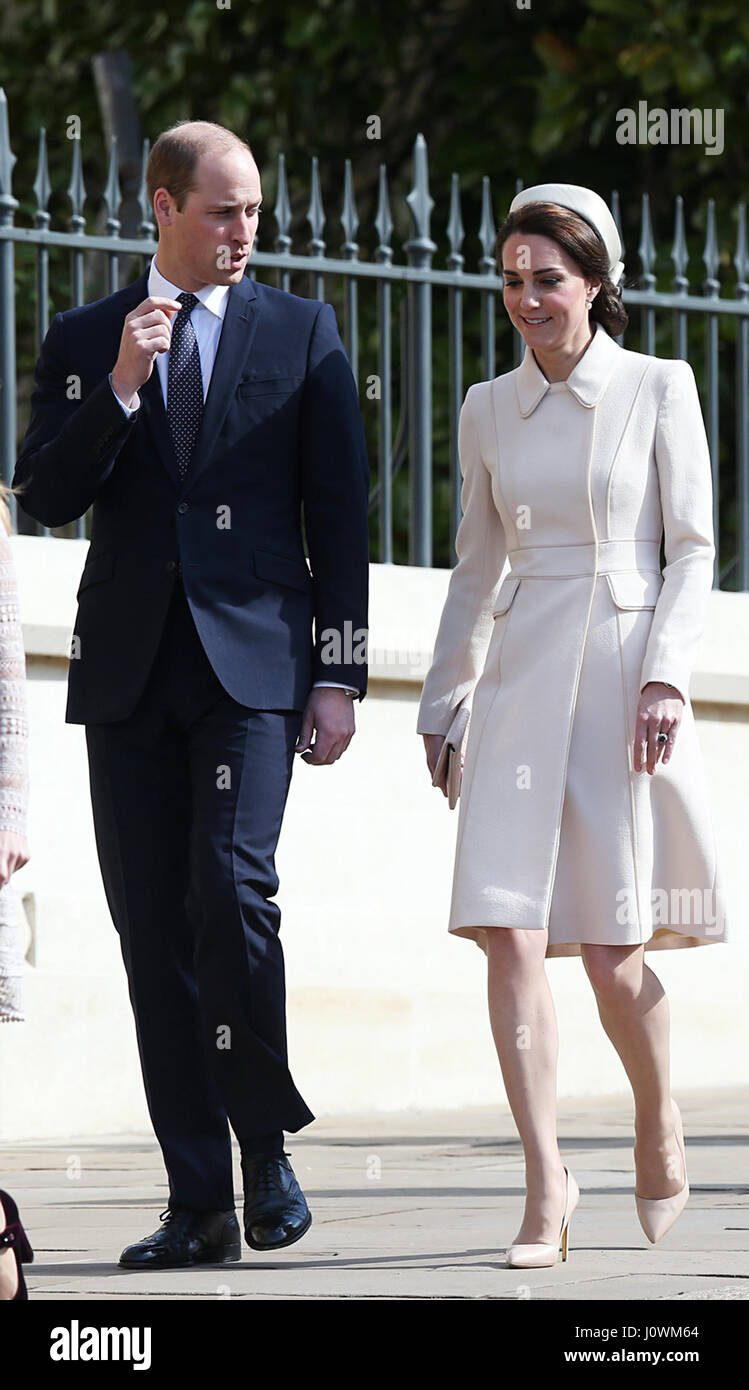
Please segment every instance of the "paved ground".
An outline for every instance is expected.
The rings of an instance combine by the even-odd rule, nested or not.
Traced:
[[[159,1151],[148,1137],[119,1136],[91,1142],[84,1139],[0,1147],[0,1185],[15,1194],[37,1257],[26,1273],[32,1299],[317,1298],[391,1299],[700,1300],[749,1299],[749,1108],[746,1091],[681,1094],[692,1195],[688,1207],[662,1243],[650,1247],[637,1221],[633,1197],[632,1103],[625,1098],[559,1103],[559,1127],[561,1152],[579,1181],[583,1197],[572,1222],[568,1262],[550,1269],[522,1272],[505,1267],[504,1254],[520,1223],[523,1183],[520,1151],[511,1116],[482,1110],[402,1114],[321,1120],[286,1144],[315,1218],[303,1241],[274,1257],[259,1257],[245,1246],[241,1264],[143,1275],[118,1269],[120,1248],[156,1228],[167,1198]],[[241,1181],[237,1162],[237,1200],[241,1212]]]

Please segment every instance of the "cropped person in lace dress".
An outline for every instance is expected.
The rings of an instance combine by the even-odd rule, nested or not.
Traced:
[[[20,619],[17,584],[9,536],[12,524],[6,499],[9,489],[0,486],[0,648],[0,1022],[25,1021],[23,989],[24,960],[21,919],[16,892],[10,881],[14,872],[29,860],[26,833],[28,790],[26,677],[24,647]]]

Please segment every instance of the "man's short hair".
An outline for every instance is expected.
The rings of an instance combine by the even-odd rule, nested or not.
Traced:
[[[152,208],[156,189],[165,186],[175,200],[178,210],[182,211],[186,197],[196,186],[196,171],[198,160],[203,154],[222,153],[231,149],[241,149],[254,158],[248,144],[233,132],[213,122],[184,120],[176,123],[160,134],[150,152],[146,173],[146,183],[149,203]]]

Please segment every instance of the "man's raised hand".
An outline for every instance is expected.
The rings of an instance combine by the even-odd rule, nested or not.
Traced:
[[[172,318],[182,307],[178,301],[164,296],[149,296],[125,317],[117,361],[111,373],[111,384],[116,394],[128,408],[133,408],[137,391],[150,377],[157,354],[170,350]]]

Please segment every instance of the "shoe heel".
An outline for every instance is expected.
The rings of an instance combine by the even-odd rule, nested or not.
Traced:
[[[562,1262],[566,1261],[567,1257],[568,1241],[571,1224],[572,1215],[579,1201],[580,1191],[574,1176],[566,1168],[568,1186],[564,1217],[564,1223],[561,1238],[561,1244]]]
[[[513,1245],[507,1251],[507,1267],[535,1268],[553,1266],[558,1262],[561,1245],[561,1257],[563,1262],[567,1260],[568,1238],[572,1214],[579,1200],[580,1194],[578,1185],[574,1177],[565,1166],[566,1184],[565,1206],[559,1240],[556,1245],[547,1245],[542,1243]]]

